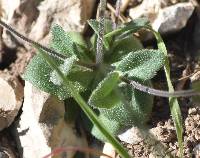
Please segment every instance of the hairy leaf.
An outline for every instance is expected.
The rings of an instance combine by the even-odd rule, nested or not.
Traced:
[[[50,79],[52,70],[46,62],[41,56],[40,53],[33,58],[27,67],[25,72],[23,76],[23,78],[31,83],[36,87],[44,91],[57,96],[61,99],[64,99],[70,96],[69,93],[69,91],[62,85],[55,85]]]
[[[62,54],[64,54],[69,57],[73,55],[75,55],[74,48],[74,44],[71,37],[67,34],[66,33],[62,28],[62,27],[56,24],[54,24],[51,29],[52,37],[52,41],[51,45],[53,48],[55,50]]]
[[[76,57],[74,56],[72,56],[70,57],[66,59],[65,59],[64,63],[59,66],[60,69],[62,73],[66,76],[68,75],[73,66],[75,61],[76,61]],[[50,80],[56,85],[62,85],[63,80],[62,82],[62,80],[56,72],[55,70],[52,72],[51,73]]]
[[[129,35],[128,37],[120,39],[115,41],[112,48],[112,52],[109,56],[108,59],[110,63],[117,62],[120,60],[122,60],[129,52],[133,52],[137,50],[142,49],[143,47],[141,43],[137,38],[132,35]],[[106,61],[106,58],[105,59]]]
[[[98,117],[98,118],[104,125],[107,129],[113,136],[117,136],[122,129],[122,125],[116,121],[112,120],[110,120],[103,115],[101,113]],[[106,142],[108,141],[99,130],[96,126],[93,126],[92,130],[91,131],[92,135],[93,135],[98,139],[102,140],[102,141]]]
[[[123,85],[120,89],[121,93],[123,96],[120,103],[117,105],[109,109],[99,109],[101,113],[105,115],[108,119],[117,121],[118,122],[124,126],[133,126],[133,125],[137,126],[141,126],[145,124],[148,120],[152,110],[153,102],[153,97],[148,94],[133,89],[127,85]]]
[[[90,85],[91,81],[94,79],[95,73],[93,70],[86,68],[82,66],[76,66],[78,65],[74,66],[73,70],[69,73],[68,78],[71,81],[78,82],[82,87],[83,85],[84,89],[89,90],[91,88]]]
[[[87,104],[84,100],[82,96],[80,95],[78,90],[77,89],[65,76],[60,70],[57,66],[56,62],[49,57],[47,53],[46,55],[46,52],[39,48],[38,49],[40,54],[43,58],[48,64],[52,69],[52,70],[56,70],[56,71],[59,75],[60,78],[62,78],[64,85],[64,86],[68,88],[72,96],[79,105],[81,108],[85,113],[90,120],[101,132],[110,143],[114,146],[116,150],[120,155],[121,156],[125,158],[129,158],[129,154],[126,151],[117,140],[114,136],[112,136],[108,130],[106,128],[98,119],[98,118],[94,112],[89,108]]]
[[[87,45],[84,40],[81,34],[76,32],[65,32],[62,28],[62,27],[56,24],[54,24],[51,29],[52,37],[51,47],[58,52],[67,56],[68,57],[75,55],[79,58],[85,57],[86,56],[82,51],[87,48]]]
[[[89,21],[88,19],[88,23],[94,31],[96,35],[97,34],[98,35],[99,26],[99,22],[98,21],[94,19],[90,19]],[[110,20],[106,19],[105,20],[105,34],[106,34],[112,31],[113,30],[112,27],[112,22]]]
[[[161,52],[157,50],[143,49],[144,50],[139,50],[135,52],[131,52],[125,57],[122,60],[115,64],[113,65],[116,65],[116,70],[120,71],[124,74],[122,75],[129,75],[127,76],[131,78],[133,77],[139,79],[143,81],[151,79],[156,73],[164,64],[165,59],[165,55]]]
[[[69,31],[71,32],[66,32],[67,36],[68,34],[69,36],[73,42],[74,44],[74,48],[73,46],[74,52],[79,59],[86,62],[91,62],[91,59],[89,58],[90,54],[88,54],[89,50],[88,51],[88,46],[83,37],[81,33],[75,32]]]
[[[87,48],[87,44],[84,39],[81,33],[77,32],[69,31],[71,32],[66,32],[66,33],[71,39],[74,43],[79,45],[85,48]]]
[[[71,97],[71,95],[67,87],[63,86],[62,82],[57,75],[50,67],[41,56],[40,54],[37,54],[31,61],[27,67],[23,77],[26,80],[30,82],[35,86],[46,92],[56,96],[63,100],[67,98]],[[76,70],[70,70],[70,74],[67,69],[68,69],[67,64],[68,63],[62,64],[61,61],[54,59],[59,66],[59,62],[62,68],[63,67],[62,71],[66,70],[67,72],[68,73],[64,72],[64,73],[69,75],[70,80],[79,92],[85,91],[90,82],[93,77],[91,71],[91,70],[82,69]],[[79,76],[80,74],[83,75],[89,75],[89,76],[81,78],[81,76],[76,80],[74,76]]]
[[[145,27],[143,26],[147,26],[149,25],[149,21],[145,18],[139,18],[141,19],[136,19],[124,24],[124,26],[122,26],[122,27],[115,30],[105,35],[105,38],[110,38],[114,36],[118,36],[124,34],[124,33],[127,34],[133,33],[138,31],[140,29]]]
[[[110,72],[103,81],[101,81],[97,87],[92,93],[89,99],[89,105],[90,105],[97,108],[110,108],[117,104],[116,103],[120,101],[120,98],[118,93],[116,89],[117,86],[119,81],[119,73],[117,72]]]
[[[96,35],[99,35],[98,30],[99,32],[99,22],[97,20],[93,19],[89,20],[88,19],[88,23],[94,31]],[[105,34],[106,34],[112,31],[113,30],[112,27],[112,22],[110,20],[106,19],[105,18],[104,33]],[[105,48],[109,48],[109,46],[112,40],[112,38],[107,38],[105,39],[104,37],[103,41]],[[95,43],[94,41],[91,43]]]

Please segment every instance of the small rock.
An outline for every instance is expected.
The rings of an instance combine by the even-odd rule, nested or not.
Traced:
[[[175,139],[176,135],[175,130],[167,128],[157,127],[150,129],[150,132],[155,136],[156,136],[157,139],[162,142],[170,142],[174,137]]]
[[[119,139],[124,142],[131,144],[137,144],[143,140],[144,138],[142,135],[140,130],[136,127],[133,127],[129,129],[125,132],[119,135],[118,136]]]
[[[137,7],[130,9],[129,15],[134,19],[141,17],[147,17],[150,21],[152,25],[153,29],[163,34],[170,33],[178,31],[184,27],[189,19],[193,12],[195,7],[194,6],[191,2],[179,3],[174,5],[168,6],[170,5],[167,1],[163,0],[157,0],[153,1],[149,0],[144,0],[142,4]]]
[[[155,131],[157,131],[160,129],[158,128],[153,128],[149,130],[145,129],[139,129],[136,127],[132,127],[132,128],[127,130],[127,131],[122,134],[118,135],[118,137],[120,140],[130,144],[134,146],[143,144],[142,147],[145,148],[149,148],[153,155],[160,155],[162,158],[164,154],[166,156],[169,154],[165,151],[167,150],[166,148],[161,142],[155,133]],[[141,149],[140,150],[141,152]]]
[[[27,37],[35,20],[38,16],[39,12],[37,8],[38,4],[39,6],[39,1],[31,0],[14,0],[16,1],[8,0],[1,0],[2,6],[2,7],[4,10],[3,14],[4,13],[2,18],[10,25],[12,26],[19,32]],[[5,31],[7,30],[4,30],[3,37],[4,42],[9,48],[13,48],[16,47],[16,44],[10,34]],[[19,39],[20,42],[23,42],[21,41],[23,40]]]
[[[14,119],[17,115],[20,108],[22,104],[23,98],[23,87],[21,83],[19,82],[18,78],[14,78],[10,75],[7,73],[2,73],[4,72],[0,73],[0,97],[0,131],[9,126],[14,120]]]
[[[49,31],[52,23],[56,23],[60,25],[64,28],[65,31],[71,31],[84,32],[84,31],[86,27],[87,21],[91,16],[94,4],[95,4],[95,0],[72,0],[68,1],[64,0],[44,0],[40,5],[38,8],[40,13],[38,18],[33,28],[30,33],[29,37],[32,38],[37,41],[41,41],[43,38],[47,38],[44,40],[47,41],[46,39],[50,38],[46,35],[50,32]]]
[[[150,1],[152,0],[143,0],[143,2],[139,5],[138,6],[131,9],[130,8],[129,14],[132,19],[136,19],[141,17],[145,17],[149,19],[152,23],[154,21],[162,5],[166,4],[159,0]]]
[[[83,131],[78,131],[83,135],[78,135],[76,132],[74,123],[66,123],[64,120],[65,109],[63,101],[59,101],[57,98],[39,90],[31,85],[31,84],[25,81],[25,85],[24,94],[25,94],[23,107],[22,109],[23,111],[19,121],[16,124],[16,129],[15,134],[17,139],[19,151],[20,151],[21,157],[30,158],[34,157],[35,158],[40,158],[52,152],[55,148],[62,147],[76,146],[77,147],[87,147],[87,142],[82,132]],[[74,156],[75,152],[68,151],[67,154],[67,158],[70,158]]]
[[[175,5],[168,7],[165,8],[160,10],[158,15],[154,22],[153,21],[152,27],[157,31],[158,31],[163,34],[176,32],[185,27],[188,20],[192,14],[195,8],[192,3],[188,2],[189,3],[179,3]]]
[[[103,149],[103,153],[111,157],[115,158],[116,153],[114,147],[109,143],[105,143]],[[100,156],[100,158],[107,158],[107,156]]]
[[[13,26],[17,31],[30,38],[36,41],[42,42],[44,44],[48,44],[50,28],[52,23],[56,23],[60,25],[67,31],[71,31],[84,32],[87,25],[87,20],[91,17],[92,13],[96,0],[68,0],[70,1],[62,0],[42,0],[38,1],[34,0],[16,0],[14,4],[12,0],[9,1],[7,0],[2,0],[2,8],[5,8],[3,17],[9,25]],[[4,35],[3,37],[6,44],[10,41],[10,46],[14,47],[13,41],[11,37],[4,31]]]
[[[197,109],[195,108],[190,108],[188,111],[189,116],[190,115],[194,115],[197,114]]]

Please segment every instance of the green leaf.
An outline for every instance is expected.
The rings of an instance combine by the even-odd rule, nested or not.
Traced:
[[[112,52],[107,59],[105,56],[105,60],[108,59],[110,63],[117,62],[122,59],[130,52],[134,52],[135,51],[143,48],[142,44],[141,43],[137,38],[132,35],[129,35],[128,37],[117,40],[113,43]]]
[[[74,56],[67,58],[64,62],[64,63],[59,66],[60,69],[65,76],[66,77],[71,81],[73,81],[75,85],[79,86],[82,89],[89,89],[88,87],[90,83],[94,77],[95,75],[94,71],[88,68],[82,66],[76,65],[75,66],[75,61],[78,59]],[[51,74],[50,80],[55,84],[57,85],[61,85],[62,84],[62,80],[61,80],[58,75],[54,70]]]
[[[71,32],[66,32],[66,33],[71,39],[74,43],[79,45],[85,48],[87,48],[87,44],[84,39],[81,33],[77,32],[69,31]]]
[[[86,68],[85,67],[76,65],[69,74],[68,77],[69,80],[74,82],[78,82],[83,88],[84,86],[84,89],[89,90],[91,88],[90,85],[91,81],[93,80],[95,76],[95,72],[93,70]]]
[[[123,34],[125,33],[130,34],[138,31],[140,29],[145,27],[143,26],[147,26],[149,25],[149,21],[145,18],[138,18],[140,19],[136,19],[124,24],[124,26],[113,31],[109,33],[104,36],[106,38],[110,38],[114,36],[118,36]]]
[[[74,44],[73,51],[74,49],[74,52],[79,59],[86,62],[91,62],[91,59],[89,57],[90,54],[86,54],[89,52],[87,44],[84,39],[81,33],[75,32],[69,31],[71,32],[66,32],[66,34],[70,37]]]
[[[94,19],[90,19],[89,21],[88,19],[88,23],[94,31],[97,36],[99,33],[99,23],[98,21]],[[104,33],[105,34],[106,34],[112,31],[113,30],[112,27],[112,22],[110,20],[106,19],[105,18]],[[112,38],[107,38],[105,39],[104,37],[103,41],[105,48],[109,49],[107,48],[109,48],[109,44],[112,42]],[[96,42],[91,42],[94,43]]]
[[[36,87],[46,92],[57,96],[61,99],[65,99],[65,98],[69,97],[69,91],[61,85],[62,86],[56,85],[50,81],[50,77],[52,70],[46,62],[42,57],[42,56],[38,54],[34,57],[33,58],[27,67],[25,72],[23,76],[23,78],[31,83]],[[57,62],[59,62],[58,60]]]
[[[106,128],[113,136],[117,136],[122,129],[123,128],[121,124],[116,121],[112,120],[110,120],[103,115],[101,113],[98,117],[99,120],[103,123]],[[93,126],[92,130],[91,131],[92,135],[93,135],[98,139],[104,142],[107,142],[108,141],[105,137],[99,130],[96,126]]]
[[[145,124],[149,119],[150,114],[151,114],[153,103],[153,96],[150,96],[150,95],[140,91],[132,89],[129,85],[125,84],[126,85],[121,86],[120,90],[122,97],[121,102],[117,105],[109,109],[99,109],[100,111],[100,113],[104,114],[108,119],[117,121],[118,122],[124,126],[126,127],[129,126],[141,126]]]
[[[113,107],[116,103],[120,101],[120,98],[117,92],[116,88],[118,84],[119,80],[119,73],[117,72],[112,72],[108,74],[104,80],[99,83],[97,87],[92,93],[89,99],[89,105],[90,105],[96,108],[109,108]]]
[[[124,74],[122,75],[129,75],[127,76],[131,78],[133,77],[141,80],[144,81],[152,78],[156,73],[164,64],[165,59],[165,55],[161,52],[157,50],[146,49],[142,49],[135,52],[131,52],[125,57],[122,60],[115,64],[116,66],[116,70],[120,71]]]
[[[98,34],[99,24],[99,22],[95,19],[91,19],[87,21],[88,23],[95,33],[96,34]]]
[[[65,59],[64,63],[59,66],[60,69],[65,76],[65,77],[69,74],[71,69],[72,69],[73,66],[75,61],[77,60],[75,56],[72,56],[70,57],[66,59]],[[55,69],[52,73],[51,71],[50,80],[56,85],[62,85],[63,80],[62,82],[62,80],[56,72]]]
[[[54,24],[51,29],[52,37],[52,41],[51,45],[53,48],[53,49],[62,54],[67,55],[65,56],[69,57],[73,55],[77,55],[76,54],[74,51],[74,44],[71,37],[62,29],[62,27],[56,24]]]
[[[87,50],[87,45],[84,40],[81,34],[76,32],[65,32],[62,28],[62,27],[56,24],[54,24],[51,29],[52,36],[51,47],[56,51],[67,56],[68,57],[75,55],[80,59],[84,58],[88,59],[87,55],[85,53],[86,48]]]
[[[45,61],[40,54],[37,54],[31,61],[27,67],[25,72],[23,76],[24,79],[30,82],[36,87],[46,92],[56,96],[63,100],[67,98],[71,97],[71,93],[69,91],[67,87],[63,86],[62,81],[56,73],[50,67]],[[70,75],[69,76],[70,80],[76,89],[80,92],[84,92],[92,79],[93,75],[91,71],[91,70],[82,69],[76,70],[77,68],[73,71],[68,69],[73,66],[69,64],[71,63],[69,62],[74,63],[69,59],[73,60],[70,58],[64,63],[58,60],[54,59],[56,61],[57,65],[60,65],[60,67],[65,75],[66,76]],[[80,75],[91,75],[85,78],[77,77],[77,81],[74,76],[78,76]]]
[[[93,58],[95,57],[95,50],[96,52],[95,48],[96,50],[97,40],[97,35],[95,34],[93,34],[89,41],[89,47],[92,52]]]
[[[99,32],[98,34],[99,28],[99,22],[95,19],[92,19],[88,20],[88,23],[94,31],[96,35],[97,34],[98,36]],[[110,20],[106,19],[105,20],[105,34],[106,34],[112,31],[113,30],[112,27],[112,22]]]

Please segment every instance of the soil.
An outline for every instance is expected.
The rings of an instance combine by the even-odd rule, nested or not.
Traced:
[[[177,89],[186,89],[190,88],[190,77],[179,81],[179,79],[195,72],[197,67],[199,67],[196,57],[195,50],[192,46],[191,47],[193,38],[192,36],[197,16],[195,12],[184,29],[177,33],[172,35],[164,37],[166,44],[168,50],[171,63],[171,75],[173,83]],[[154,106],[152,115],[151,119],[148,124],[152,128],[156,128],[158,132],[157,135],[157,139],[168,149],[167,151],[177,156],[179,155],[175,129],[170,115],[170,111],[167,99],[158,97],[155,97]],[[195,152],[197,152],[198,145],[200,144],[200,107],[189,98],[180,98],[179,101],[183,117],[184,133],[184,158],[194,157]],[[23,47],[20,46],[15,49],[10,49],[2,46],[0,61],[0,67],[1,71],[5,71],[21,79],[22,83],[24,82],[21,77],[27,64],[35,52],[32,50],[27,50]],[[17,151],[14,139],[12,133],[12,126],[0,132],[0,146],[2,146],[0,149],[0,157],[4,158],[9,157],[11,158],[18,157]],[[145,141],[141,141],[141,142],[135,145],[128,144],[124,143],[129,151],[129,153],[135,157],[139,157],[143,158],[147,157],[151,157],[152,146],[144,147],[146,146]],[[162,72],[161,70],[153,81],[156,89],[167,89],[166,83],[163,70]],[[146,44],[147,46],[151,45],[155,46],[155,42],[151,42]],[[157,157],[165,157],[161,155]]]

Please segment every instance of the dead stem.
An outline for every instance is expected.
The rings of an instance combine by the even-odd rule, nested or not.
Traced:
[[[155,96],[164,97],[188,97],[200,95],[200,92],[198,92],[194,90],[190,89],[192,90],[183,90],[171,92],[160,90],[154,89],[147,86],[145,86],[135,81],[127,79],[122,77],[121,80],[130,85],[134,88],[141,91]]]
[[[14,35],[18,37],[26,42],[42,49],[49,55],[63,61],[68,58],[68,57],[53,50],[45,46],[40,44],[40,43],[34,41],[26,37],[15,30],[10,26],[6,24],[6,23],[1,20],[0,21],[0,25],[6,29]],[[77,61],[76,63],[81,66],[84,66],[88,68],[92,68],[92,69],[96,67],[96,65],[92,63],[91,64],[89,63],[84,63],[80,61]],[[1,26],[0,28],[1,30]]]
[[[127,21],[125,17],[120,13],[119,16],[119,18],[123,24],[124,23]],[[115,13],[115,9],[113,8],[111,4],[107,3],[107,7],[111,12]]]
[[[51,50],[51,49],[44,46],[26,37],[15,30],[11,27],[1,20],[0,21],[0,25],[5,28],[10,32],[18,37],[23,40],[26,41],[26,42],[31,44],[37,47],[41,48],[46,51],[49,55],[53,56],[61,60],[63,60],[67,58],[66,56],[56,52],[57,51]]]

